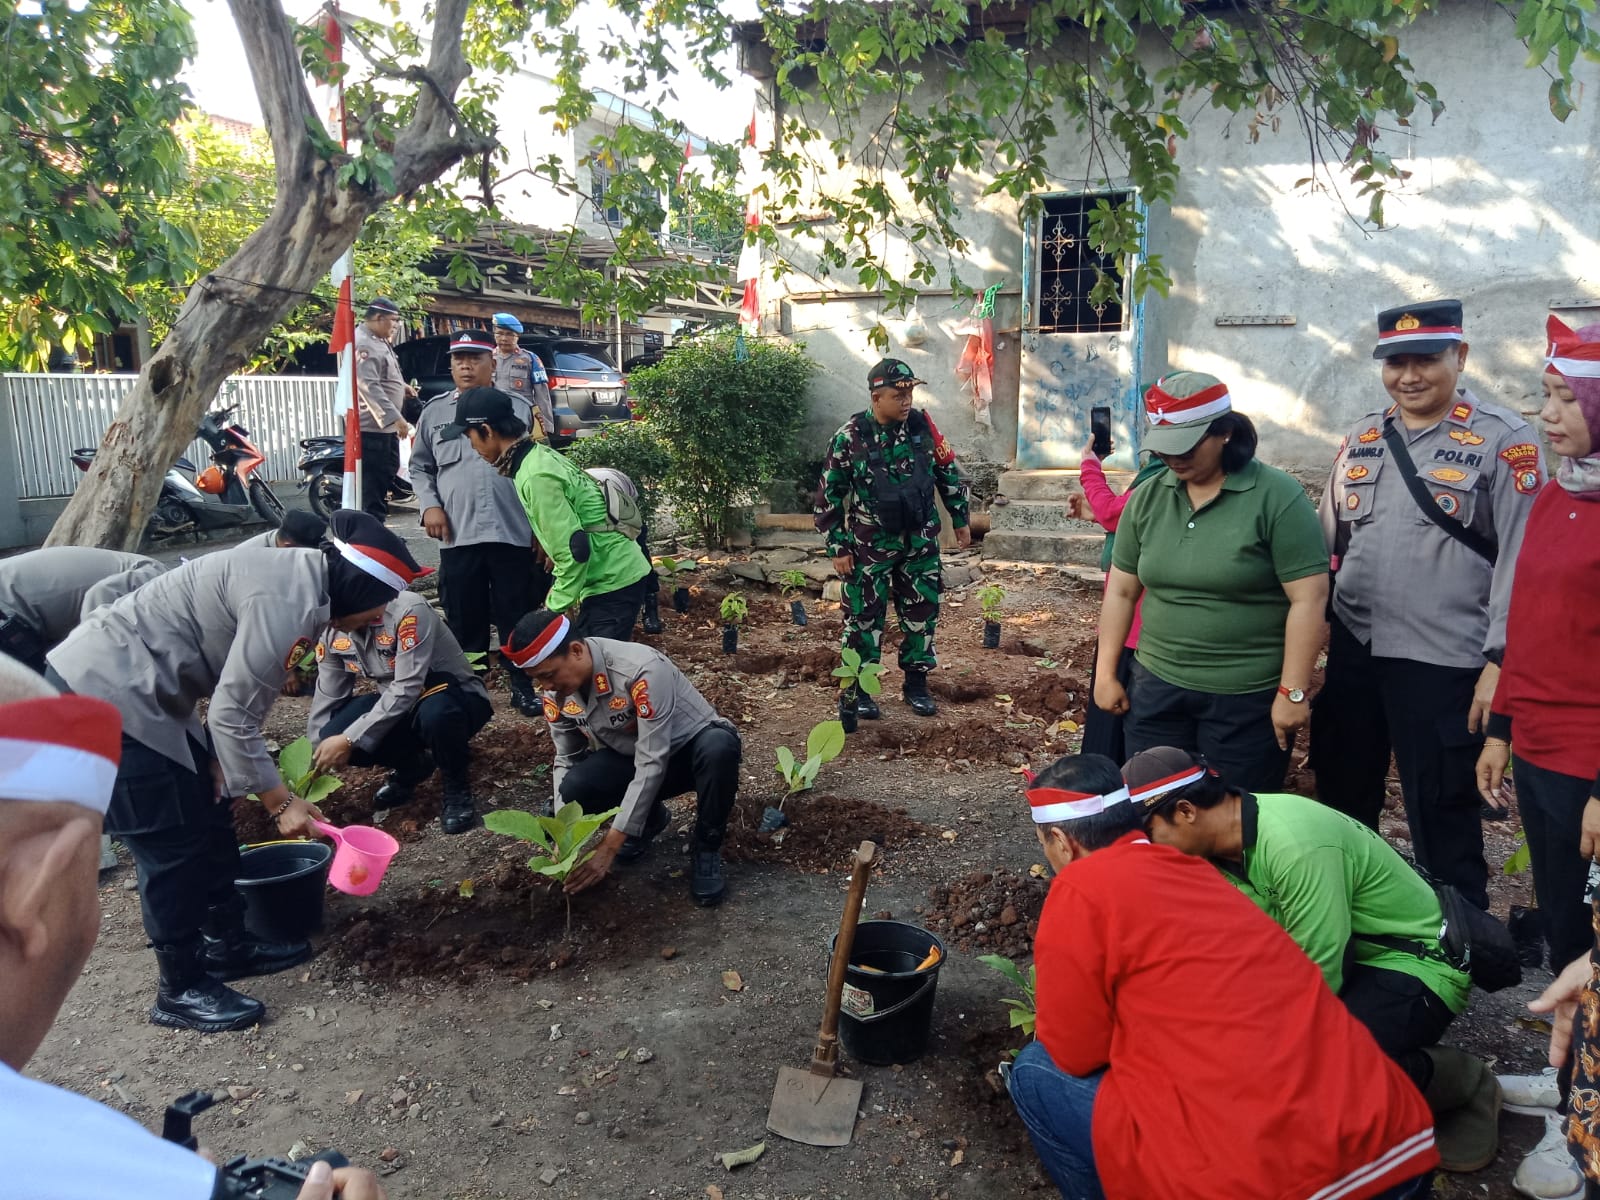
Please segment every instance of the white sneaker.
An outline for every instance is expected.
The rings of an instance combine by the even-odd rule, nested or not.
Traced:
[[[1552,1113],[1546,1116],[1546,1131],[1540,1142],[1521,1162],[1513,1179],[1513,1188],[1518,1194],[1538,1200],[1576,1200],[1583,1195],[1585,1184],[1567,1145],[1564,1129],[1564,1116]]]
[[[1498,1079],[1502,1089],[1504,1109],[1526,1115],[1545,1116],[1559,1107],[1559,1091],[1557,1085],[1555,1068],[1546,1068],[1540,1074],[1526,1075],[1499,1075]]]

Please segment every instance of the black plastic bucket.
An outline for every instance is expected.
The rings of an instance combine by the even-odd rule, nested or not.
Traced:
[[[250,933],[268,941],[299,941],[321,928],[327,880],[334,848],[320,840],[271,843],[245,849],[240,856],[239,876],[234,884],[246,903],[245,924]]]
[[[839,1015],[839,1037],[844,1050],[853,1058],[864,1063],[883,1066],[915,1062],[924,1053],[930,1034],[939,970],[944,961],[945,948],[940,937],[906,922],[883,920],[858,923],[846,976],[846,996]],[[934,947],[940,951],[937,963],[923,970],[916,969]],[[861,1012],[869,1001],[871,1012]]]

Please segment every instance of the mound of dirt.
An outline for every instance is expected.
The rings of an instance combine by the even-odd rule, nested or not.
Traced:
[[[1031,955],[1040,912],[1048,891],[1048,881],[1007,871],[973,873],[948,884],[937,885],[929,889],[929,904],[921,915],[926,928],[941,934],[952,948],[969,953],[996,953],[1013,958]]]
[[[899,723],[879,725],[856,735],[862,744],[892,751],[902,756],[976,763],[995,763],[1010,766],[1024,765],[1043,742],[1044,726],[1032,723],[1015,723],[1015,727],[966,721],[949,725],[924,723],[908,726]]]
[[[894,848],[932,832],[929,827],[909,816],[906,807],[889,808],[867,801],[831,795],[803,795],[790,799],[783,808],[790,821],[780,838],[759,831],[765,799],[742,797],[729,821],[723,854],[731,861],[778,863],[813,872],[841,869],[862,840],[870,840],[882,848]]]
[[[1085,706],[1091,699],[1086,685],[1076,677],[1056,672],[1050,672],[1041,675],[1013,694],[1013,710],[1031,715],[1052,720],[1065,715],[1082,716]]]

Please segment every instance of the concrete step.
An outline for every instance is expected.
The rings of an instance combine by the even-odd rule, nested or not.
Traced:
[[[1013,500],[1050,500],[1061,501],[1078,488],[1079,471],[1075,470],[1051,469],[1006,470],[999,476],[999,493]],[[1134,476],[1132,472],[1112,470],[1105,473],[1116,490],[1123,491]]]
[[[1091,533],[1098,528],[1092,521],[1079,520],[1072,517],[1064,501],[1050,500],[1013,500],[1004,505],[993,505],[989,510],[991,530],[1051,531],[1069,533]]]
[[[1072,564],[1088,567],[1098,567],[1104,540],[1104,532],[1079,533],[1032,529],[1000,529],[996,528],[985,537],[982,544],[984,561],[997,561]]]

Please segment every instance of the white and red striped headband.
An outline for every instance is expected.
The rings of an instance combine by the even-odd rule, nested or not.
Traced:
[[[566,638],[572,626],[566,616],[560,616],[549,624],[527,645],[519,648],[509,644],[502,648],[504,656],[520,669],[530,670],[550,657]]]
[[[1568,378],[1600,379],[1600,341],[1582,341],[1575,332],[1557,317],[1552,315],[1547,318],[1547,334],[1549,346],[1545,361],[1547,370]]]
[[[1050,824],[1098,815],[1114,805],[1131,801],[1129,789],[1125,786],[1105,794],[1075,792],[1063,789],[1047,788],[1030,789],[1025,793],[1029,801],[1033,821],[1037,824]]]
[[[1165,380],[1158,380],[1145,394],[1146,415],[1152,426],[1187,424],[1216,417],[1231,410],[1231,398],[1226,385],[1220,382],[1185,397],[1176,397],[1166,392],[1162,386]]]
[[[0,707],[0,801],[70,802],[104,815],[108,808],[121,754],[121,718],[117,709],[105,701],[81,695],[17,701]]]
[[[1197,782],[1206,777],[1208,773],[1205,767],[1195,766],[1174,774],[1148,782],[1132,789],[1132,799],[1142,806],[1148,808],[1161,797]]]
[[[431,568],[414,569],[397,557],[375,547],[352,544],[330,535],[330,539],[342,557],[363,572],[398,591],[405,590],[416,578],[433,573]]]

